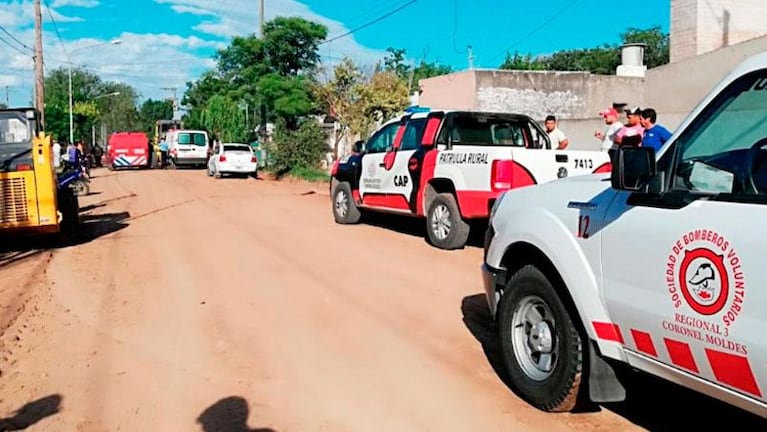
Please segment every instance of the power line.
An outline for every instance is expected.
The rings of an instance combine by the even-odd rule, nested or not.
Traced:
[[[60,33],[57,24],[53,15],[51,7],[49,5],[47,0],[43,0],[47,10],[49,16],[54,27],[55,32],[59,41],[62,46],[62,48],[67,56],[68,58],[69,54],[66,48],[66,46]]]
[[[5,39],[1,37],[0,38],[0,42],[2,42],[14,50],[28,57],[29,53],[25,52],[20,48],[13,44],[12,44]]]
[[[26,49],[32,52],[35,51],[27,45],[25,44],[17,38],[2,26],[0,26],[0,30],[1,30],[19,44]]]
[[[417,0],[410,0],[410,1],[380,16],[345,33],[326,40],[317,44],[320,45],[332,42],[350,35],[356,32],[379,22],[389,17],[411,5],[417,2]]]
[[[516,48],[520,44],[528,39],[544,28],[563,14],[573,6],[581,0],[573,0],[564,7],[526,35],[504,50],[500,55],[508,53],[511,49]],[[498,54],[492,57],[497,59]]]

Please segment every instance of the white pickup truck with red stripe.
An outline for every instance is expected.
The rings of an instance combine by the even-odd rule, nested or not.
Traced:
[[[427,218],[427,234],[432,244],[443,249],[455,249],[464,247],[469,235],[469,220],[486,219],[494,201],[503,191],[547,182],[565,177],[610,171],[609,156],[602,151],[552,150],[547,134],[531,118],[519,114],[436,110],[419,108],[385,124],[375,132],[365,144],[364,149],[334,164],[332,171],[331,193],[335,220],[343,224],[357,223],[363,211],[390,212]]]
[[[688,117],[659,152],[643,147],[620,148],[611,175],[579,177],[508,192],[495,202],[486,236],[483,280],[491,312],[497,320],[504,361],[512,386],[532,404],[546,411],[571,411],[581,402],[615,402],[625,398],[625,390],[611,367],[617,362],[666,379],[767,418],[767,290],[762,285],[767,279],[767,233],[764,228],[767,217],[767,53],[748,59],[723,80]]]

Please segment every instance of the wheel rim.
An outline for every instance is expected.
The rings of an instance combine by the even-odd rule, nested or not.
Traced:
[[[513,314],[512,327],[513,350],[518,363],[524,373],[531,379],[537,381],[542,381],[550,377],[557,366],[559,342],[556,333],[555,321],[550,308],[539,296],[527,296],[519,302]]]
[[[451,218],[450,210],[443,204],[438,204],[433,211],[431,226],[432,233],[440,240],[444,240],[449,236],[452,226],[450,218]]]
[[[341,218],[345,218],[348,212],[349,205],[349,201],[348,196],[343,190],[336,194],[335,205],[335,210],[337,215]]]

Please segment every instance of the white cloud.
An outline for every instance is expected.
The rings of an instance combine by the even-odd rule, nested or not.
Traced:
[[[13,28],[20,27],[31,27],[34,20],[34,10],[32,1],[28,0],[22,0],[16,1],[12,0],[0,7],[0,25]],[[42,12],[43,20],[49,23],[51,14],[57,23],[74,22],[79,22],[84,20],[79,17],[63,15],[55,10],[55,6],[52,6],[50,15],[45,6],[42,6]],[[61,0],[64,1],[90,1],[88,0]]]
[[[92,8],[97,6],[101,3],[97,0],[55,0],[52,5],[53,8],[65,7],[70,6],[68,7],[73,7]]]
[[[218,0],[214,2],[209,0],[154,0],[159,3],[168,4],[175,10],[179,8],[201,9],[210,13],[211,17],[205,20],[195,27],[196,31],[223,38],[229,38],[233,36],[251,34],[258,31],[258,9],[253,1],[233,0]],[[341,23],[317,14],[304,4],[296,0],[270,0],[266,9],[266,20],[272,19],[277,16],[299,16],[323,24],[328,27],[329,37],[345,33],[349,30]],[[385,51],[369,49],[356,42],[353,35],[335,41],[321,46],[321,55],[333,63],[346,54],[361,64],[373,64],[385,56]]]
[[[180,5],[174,5],[170,8],[176,12],[180,14],[184,14],[184,13],[201,16],[208,15],[215,15],[214,13],[208,10],[195,7]]]

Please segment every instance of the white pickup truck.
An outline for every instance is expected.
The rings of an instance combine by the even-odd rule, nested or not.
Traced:
[[[582,176],[505,193],[494,205],[486,237],[483,279],[490,308],[497,321],[504,362],[513,386],[532,404],[545,411],[569,411],[579,403],[621,401],[626,393],[611,367],[617,362],[671,381],[767,418],[767,289],[758,287],[767,281],[767,149],[767,52],[750,58],[734,70],[700,103],[656,156],[652,148],[620,148],[611,175]]]
[[[469,236],[469,220],[486,219],[495,200],[504,191],[573,176],[610,171],[609,155],[605,152],[552,149],[547,135],[532,118],[520,114],[439,110],[420,107],[414,111],[388,122],[378,129],[358,152],[336,163],[332,168],[331,195],[335,221],[342,224],[357,224],[363,211],[393,213],[426,218],[427,232],[432,245],[444,249],[463,248]]]

